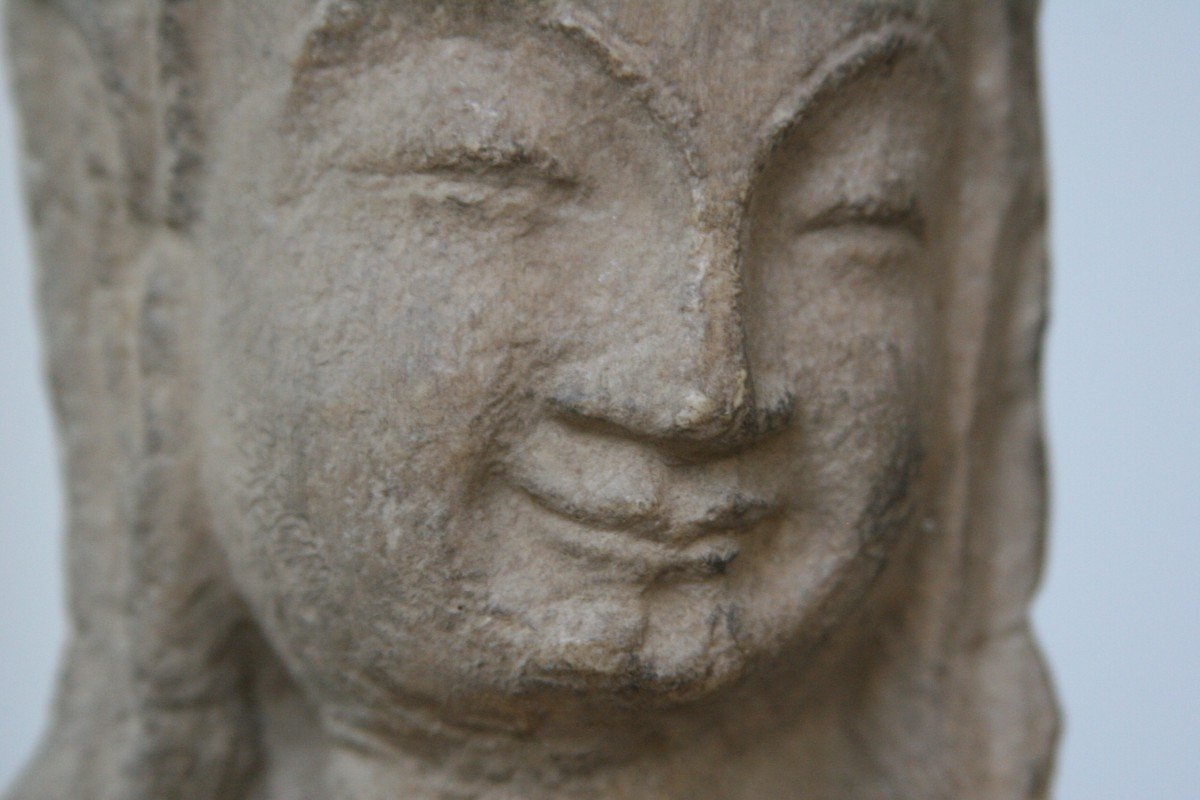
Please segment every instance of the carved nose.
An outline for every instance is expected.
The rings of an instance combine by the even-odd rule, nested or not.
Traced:
[[[584,346],[587,356],[564,371],[550,398],[557,411],[577,422],[591,422],[621,429],[625,435],[662,440],[684,440],[692,443],[727,439],[741,428],[753,399],[751,374],[738,307],[738,277],[733,253],[719,259],[710,253],[694,262],[687,280],[672,283],[648,281],[627,292],[620,305],[635,314],[626,314],[585,332]]]
[[[725,437],[735,430],[744,408],[748,377],[744,371],[717,386],[711,381],[673,381],[633,363],[616,368],[629,371],[613,379],[600,378],[592,380],[590,390],[559,392],[552,397],[552,404],[559,413],[580,421],[591,421],[622,429],[629,435],[647,438],[701,440]]]

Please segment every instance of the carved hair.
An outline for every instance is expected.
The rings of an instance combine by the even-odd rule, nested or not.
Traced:
[[[255,770],[257,751],[239,631],[244,615],[207,534],[202,504],[192,494],[197,481],[187,413],[186,305],[180,301],[188,276],[187,255],[176,234],[190,222],[199,158],[187,21],[195,2],[14,1],[8,8],[17,91],[23,107],[30,215],[38,236],[39,290],[49,375],[65,466],[71,628],[51,730],[14,791],[14,798],[223,798],[240,796]]]
[[[187,354],[188,278],[194,258],[182,242],[196,213],[203,149],[193,40],[205,0],[11,0],[9,26],[28,162],[28,194],[40,265],[40,296],[48,369],[65,463],[71,630],[52,725],[37,756],[9,796],[16,800],[98,797],[134,800],[169,797],[211,800],[244,797],[260,758],[245,652],[248,620],[208,534],[192,456]],[[941,757],[958,796],[986,799],[1043,797],[1057,724],[1046,678],[1029,630],[1028,606],[1040,564],[1044,503],[1038,365],[1045,301],[1044,195],[1034,51],[1036,0],[981,0],[961,5],[969,38],[968,159],[961,182],[961,245],[946,299],[944,392],[949,440],[939,443],[936,509],[922,570],[957,592],[923,599],[925,621],[911,629],[923,658],[939,667],[938,712],[957,749]],[[341,3],[331,3],[308,51],[314,67],[320,64],[319,36],[337,36]]]

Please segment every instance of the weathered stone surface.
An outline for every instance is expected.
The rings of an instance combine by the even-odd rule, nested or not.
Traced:
[[[971,798],[1044,798],[1057,718],[1026,618],[1038,571],[1043,505],[1037,364],[1044,301],[1043,193],[1030,2],[756,0],[519,2],[248,0],[13,1],[8,20],[28,154],[28,187],[40,249],[43,320],[69,486],[73,631],[52,729],[10,799],[599,798]]]

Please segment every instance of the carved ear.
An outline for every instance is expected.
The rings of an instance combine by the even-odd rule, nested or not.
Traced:
[[[980,183],[992,186],[989,202],[1001,212],[986,232],[986,279],[978,282],[976,341],[981,343],[970,380],[970,421],[963,431],[965,502],[961,516],[964,595],[958,633],[961,706],[965,711],[959,730],[973,732],[959,739],[978,796],[1046,797],[1059,721],[1046,670],[1030,629],[1030,604],[1041,571],[1046,503],[1040,391],[1040,354],[1046,311],[1045,193],[1036,71],[1036,0],[1010,0],[977,10],[977,63],[994,72],[988,81],[976,81],[979,125],[986,128],[976,144],[990,162]]]
[[[1041,564],[1045,503],[1039,360],[1046,306],[1045,203],[1035,59],[1036,0],[1003,0],[998,2],[962,4],[960,21],[967,36],[961,56],[969,77],[961,98],[964,142],[955,234],[953,238],[941,340],[946,343],[941,436],[936,493],[937,524],[927,530],[931,558],[925,558],[917,584],[937,590],[911,606],[920,615],[906,655],[930,673],[928,695],[901,687],[888,702],[895,708],[916,700],[903,716],[891,716],[891,741],[904,760],[893,769],[896,775],[911,774],[913,763],[945,784],[940,796],[995,800],[1040,800],[1047,797],[1058,719],[1048,678],[1030,628],[1029,611]],[[925,750],[909,750],[906,743],[927,741],[906,736],[923,709],[944,745],[940,767]]]
[[[154,74],[155,2],[55,3],[18,0],[7,6],[16,89],[22,105],[30,214],[37,238],[42,321],[67,487],[71,630],[51,728],[36,758],[13,789],[12,800],[80,798],[238,797],[253,767],[255,750],[236,638],[242,612],[207,534],[203,507],[196,494],[195,436],[189,406],[195,392],[187,345],[188,282],[197,266],[186,246],[171,233],[148,199],[158,151],[154,87],[142,78]]]
[[[245,643],[240,636],[245,613],[226,571],[222,555],[210,536],[209,517],[199,491],[199,435],[193,407],[198,394],[198,366],[192,356],[194,295],[190,285],[203,265],[182,241],[165,232],[154,238],[143,255],[144,290],[137,337],[141,409],[141,453],[129,545],[131,662],[137,731],[128,767],[133,797],[233,798],[241,796],[255,767],[257,754]]]

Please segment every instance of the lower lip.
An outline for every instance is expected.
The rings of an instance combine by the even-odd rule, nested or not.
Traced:
[[[719,530],[682,546],[649,540],[631,532],[589,526],[563,516],[530,499],[529,504],[545,522],[538,527],[545,531],[552,546],[564,554],[599,567],[618,570],[621,576],[636,579],[674,577],[681,579],[711,578],[727,574],[742,549],[733,534]]]

